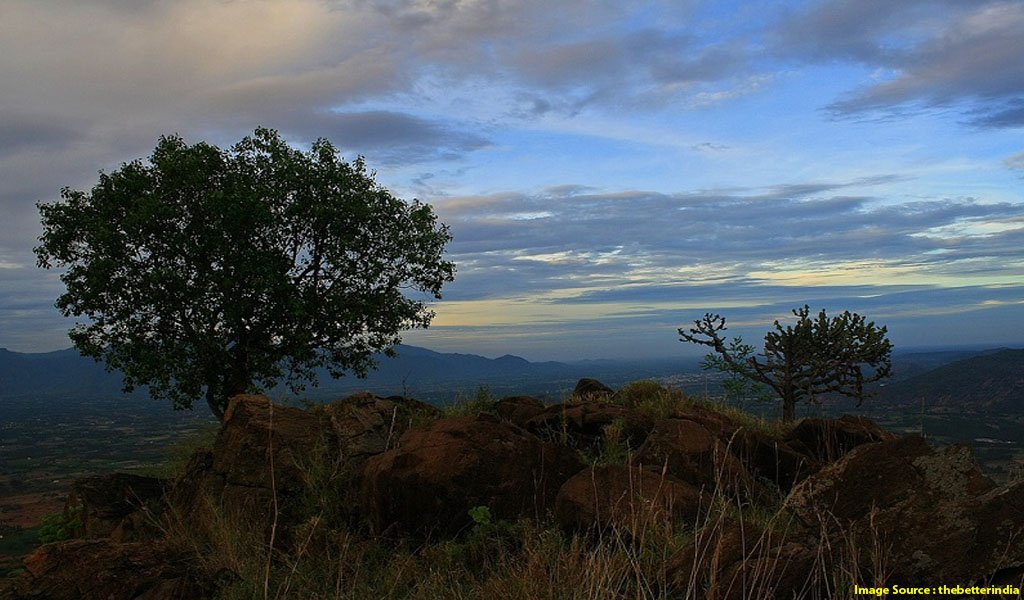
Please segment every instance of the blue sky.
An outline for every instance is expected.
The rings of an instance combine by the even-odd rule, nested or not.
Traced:
[[[259,126],[274,127],[299,147],[326,136],[349,157],[363,154],[383,184],[402,197],[430,202],[455,236],[449,250],[459,273],[438,304],[432,328],[407,334],[405,341],[439,350],[521,355],[531,359],[668,356],[700,352],[679,343],[674,331],[707,311],[724,313],[733,331],[752,338],[797,306],[857,311],[888,327],[896,347],[1024,342],[1024,2],[976,0],[824,0],[817,2],[625,2],[454,0],[245,1],[7,0],[0,7],[0,300],[0,346],[28,352],[66,347],[68,322],[51,306],[61,287],[56,274],[38,270],[31,249],[40,233],[35,202],[56,200],[61,186],[89,189],[98,172],[149,154],[161,133],[229,145]]]

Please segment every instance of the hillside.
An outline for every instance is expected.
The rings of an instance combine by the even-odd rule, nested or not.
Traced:
[[[927,408],[938,408],[946,410],[1009,413],[1019,413],[1024,411],[1024,349],[1004,349],[952,362],[926,372],[881,387],[877,401],[888,404],[920,406],[923,399]]]

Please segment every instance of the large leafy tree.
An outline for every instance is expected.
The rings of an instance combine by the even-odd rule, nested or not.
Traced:
[[[404,329],[428,326],[433,316],[427,305],[454,276],[454,264],[443,259],[443,250],[452,237],[427,204],[404,202],[376,183],[362,159],[346,163],[327,140],[317,140],[307,153],[290,147],[274,130],[259,129],[226,151],[203,142],[189,146],[179,136],[162,137],[148,161],[137,160],[101,177],[90,193],[64,188],[59,201],[39,205],[44,229],[36,252],[41,268],[61,267],[66,290],[55,303],[66,316],[85,316],[69,333],[75,345],[85,354],[123,372],[126,389],[147,384],[150,394],[185,409],[204,396],[212,412],[221,419],[231,395],[285,381],[296,391],[315,378],[315,369],[326,367],[334,378],[350,371],[363,376],[373,365],[374,352],[391,353]]]
[[[729,343],[720,333],[726,330],[725,317],[708,313],[691,328],[678,330],[681,341],[710,346],[715,352],[706,359],[712,366],[744,377],[769,387],[782,401],[784,421],[792,421],[795,416],[795,406],[798,401],[819,402],[824,395],[835,394],[856,398],[859,406],[868,393],[864,385],[890,376],[892,346],[886,336],[886,327],[878,327],[858,314],[847,311],[830,319],[822,309],[815,318],[811,316],[809,306],[792,311],[797,318],[796,324],[783,326],[779,321],[774,321],[774,329],[765,335],[763,351],[760,355],[750,355],[751,348],[735,338]]]

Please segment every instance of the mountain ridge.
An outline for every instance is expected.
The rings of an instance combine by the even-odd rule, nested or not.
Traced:
[[[1003,348],[981,353],[945,364],[880,387],[877,400],[892,405],[917,405],[924,400],[926,408],[973,410],[985,412],[1024,412],[1024,349]]]

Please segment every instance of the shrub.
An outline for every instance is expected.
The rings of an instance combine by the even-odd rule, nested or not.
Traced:
[[[474,416],[483,412],[488,412],[492,411],[497,400],[486,385],[479,385],[473,397],[468,397],[461,393],[457,394],[454,402],[448,405],[443,408],[443,414],[448,417],[463,416]]]
[[[82,506],[70,507],[63,512],[42,516],[37,533],[40,543],[51,543],[71,539],[82,526],[81,516]]]

